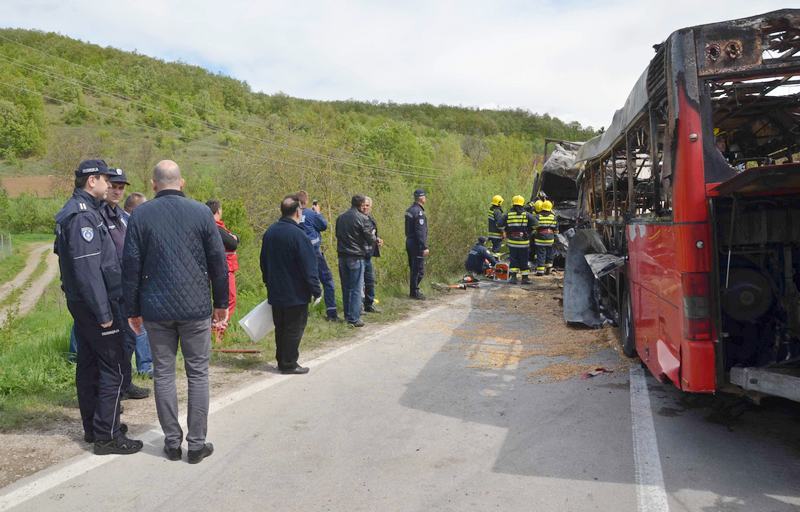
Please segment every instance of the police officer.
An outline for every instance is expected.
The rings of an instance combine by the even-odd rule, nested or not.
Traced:
[[[517,274],[522,274],[522,284],[530,284],[530,279],[528,273],[528,263],[530,248],[530,234],[535,225],[536,220],[532,214],[524,210],[525,199],[519,195],[512,197],[512,208],[502,217],[501,226],[506,228],[507,240],[510,256],[510,263],[511,283],[517,284]]]
[[[110,179],[110,187],[104,204],[99,210],[114,245],[121,266],[122,256],[128,219],[123,209],[119,206],[126,186],[129,185],[126,175],[122,169],[109,168],[112,172]],[[132,371],[131,358],[136,352],[137,364],[140,372],[152,374],[152,357],[149,350],[149,346],[140,347],[142,342],[147,343],[146,339],[138,338],[129,326],[125,330],[125,339],[122,370],[123,374],[123,388],[122,399],[144,399],[150,395],[149,389],[137,386],[132,380]]]
[[[489,209],[488,216],[488,238],[492,245],[492,252],[496,254],[500,252],[503,235],[503,229],[498,226],[498,222],[502,219],[503,215],[502,204],[505,200],[499,194],[492,197],[492,203]]]
[[[422,189],[417,189],[414,193],[415,202],[405,211],[405,226],[406,246],[410,271],[410,297],[419,300],[426,299],[418,287],[424,276],[424,258],[430,254],[427,243],[428,233],[428,226],[424,208],[426,201],[426,192]]]
[[[497,262],[497,260],[493,254],[487,249],[485,245],[487,241],[486,237],[481,236],[477,240],[477,242],[469,251],[465,264],[466,270],[478,276],[482,276],[489,265],[494,266]]]
[[[536,275],[550,274],[553,265],[554,255],[554,244],[555,236],[558,232],[558,226],[556,217],[552,212],[553,205],[551,201],[544,199],[541,203],[541,209],[537,215],[537,221],[534,239],[536,254]]]
[[[94,454],[133,454],[142,448],[142,441],[129,439],[125,434],[128,428],[120,423],[120,402],[122,390],[122,365],[125,323],[120,304],[121,292],[121,270],[115,247],[108,230],[99,212],[109,188],[109,176],[113,173],[103,160],[84,160],[75,172],[75,189],[72,196],[56,216],[56,232],[55,251],[59,258],[62,287],[66,297],[67,306],[74,320],[75,330],[81,344],[78,353],[76,380],[77,395],[84,429],[84,440],[94,443]]]

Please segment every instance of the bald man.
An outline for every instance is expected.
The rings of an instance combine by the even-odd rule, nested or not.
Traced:
[[[182,191],[185,183],[176,162],[164,159],[154,167],[152,181],[155,198],[139,206],[129,221],[123,256],[125,305],[131,326],[138,335],[144,325],[148,333],[154,363],[153,370],[155,398],[158,417],[165,435],[164,452],[169,460],[181,460],[183,433],[179,422],[175,374],[176,353],[180,343],[188,382],[188,463],[197,463],[213,453],[213,445],[206,442],[209,397],[208,374],[212,325],[224,325],[227,320],[228,294],[228,269],[222,240],[210,210],[203,204],[185,197]]]

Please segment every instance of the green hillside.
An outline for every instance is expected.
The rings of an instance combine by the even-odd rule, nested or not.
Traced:
[[[228,223],[245,236],[241,290],[260,291],[255,258],[260,232],[276,218],[279,198],[302,187],[323,203],[330,218],[346,208],[350,194],[360,192],[373,196],[381,233],[390,249],[379,265],[379,278],[387,289],[402,290],[405,274],[402,215],[414,188],[422,186],[429,190],[432,241],[431,272],[445,277],[460,272],[463,254],[473,238],[484,230],[486,204],[493,194],[528,194],[544,136],[585,141],[594,131],[545,115],[518,110],[491,111],[459,107],[347,101],[321,102],[253,92],[247,83],[182,63],[172,63],[41,32],[9,29],[0,31],[0,176],[51,174],[65,177],[65,185],[55,200],[25,198],[10,200],[0,193],[0,231],[49,231],[52,213],[69,191],[69,173],[81,158],[100,155],[112,165],[123,167],[133,180],[132,190],[146,191],[149,172],[155,162],[166,157],[178,161],[187,177],[187,193],[202,201],[214,196],[223,199]],[[334,254],[331,236],[326,241],[329,256]]]

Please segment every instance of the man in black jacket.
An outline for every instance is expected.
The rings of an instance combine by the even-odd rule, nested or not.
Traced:
[[[415,202],[405,211],[405,225],[406,247],[410,272],[410,297],[419,300],[424,300],[424,296],[420,291],[419,286],[424,276],[425,259],[429,254],[427,241],[428,235],[428,226],[424,208],[426,201],[426,192],[422,189],[417,189],[414,193]]]
[[[381,256],[380,250],[384,242],[378,235],[377,226],[377,222],[372,215],[372,209],[373,203],[371,197],[365,197],[365,201],[362,207],[362,211],[369,219],[372,225],[374,233],[376,239],[371,251],[369,251],[365,259],[364,284],[363,300],[364,312],[371,313],[379,313],[380,311],[375,306],[375,286],[376,282],[373,258],[377,258]]]
[[[346,322],[353,327],[361,327],[365,324],[360,320],[363,296],[365,261],[367,254],[371,255],[376,242],[375,229],[367,216],[361,210],[366,200],[364,195],[354,195],[351,200],[351,208],[339,216],[336,221],[337,250],[339,259],[339,267],[340,279],[343,291],[343,306]]]
[[[165,160],[158,163],[153,172],[154,199],[139,206],[130,217],[123,254],[125,305],[131,326],[138,335],[143,322],[148,333],[154,362],[154,387],[157,412],[165,437],[164,451],[170,460],[181,460],[183,433],[178,418],[178,407],[175,377],[175,363],[179,342],[184,361],[188,383],[188,463],[198,463],[213,452],[213,445],[206,442],[209,397],[208,374],[212,326],[227,322],[228,292],[228,270],[222,241],[210,210],[203,204],[185,197],[182,191],[184,181],[175,162]]]
[[[272,308],[275,327],[276,357],[279,370],[284,374],[306,374],[309,368],[298,365],[299,346],[308,318],[308,305],[312,297],[319,297],[322,293],[318,276],[316,252],[300,223],[302,218],[299,198],[295,195],[285,196],[281,204],[281,219],[268,228],[263,236],[260,261],[263,281],[267,287],[268,301]]]

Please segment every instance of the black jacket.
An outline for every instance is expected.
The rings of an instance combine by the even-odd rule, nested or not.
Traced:
[[[62,288],[68,301],[81,302],[86,304],[92,312],[99,325],[113,320],[111,301],[118,301],[122,295],[121,268],[114,244],[105,223],[98,210],[104,204],[82,189],[75,189],[72,197],[56,215],[56,235],[54,251],[59,257]]]
[[[339,256],[352,256],[361,258],[365,258],[372,255],[372,248],[376,241],[373,225],[367,216],[355,208],[351,208],[340,215],[336,220],[337,251]]]
[[[214,308],[228,308],[228,269],[223,244],[213,217],[207,206],[185,197],[181,191],[165,190],[158,193],[154,199],[144,203],[135,209],[129,220],[123,253],[124,287],[125,306],[129,317],[141,316],[150,321],[181,321],[205,319],[211,317],[212,297]]]
[[[321,291],[318,273],[316,252],[302,226],[291,219],[284,217],[269,227],[263,234],[260,261],[263,281],[267,287],[268,301],[273,307],[290,307],[308,304],[312,297],[320,297]]]
[[[405,217],[405,233],[407,250],[423,251],[428,248],[427,242],[428,236],[428,225],[423,206],[416,202],[406,210]]]
[[[370,251],[367,257],[379,257],[381,256],[380,252],[380,248],[377,242],[378,238],[379,238],[377,230],[377,223],[373,216],[369,215],[368,214],[368,218],[372,226],[375,237],[375,241],[372,247],[371,253]]]
[[[105,223],[116,249],[117,255],[121,264],[124,246],[124,242],[127,228],[127,223],[123,218],[120,208],[105,202],[99,210],[99,212]]]

